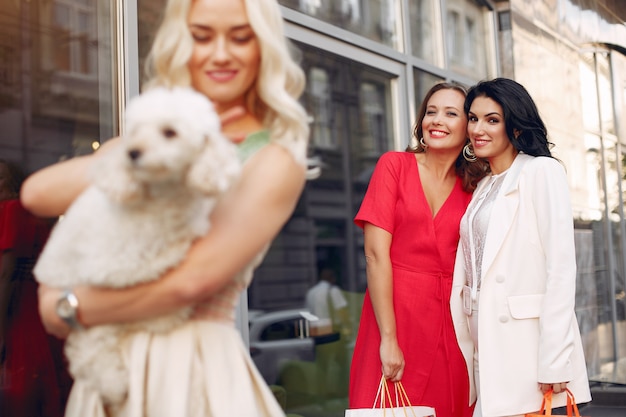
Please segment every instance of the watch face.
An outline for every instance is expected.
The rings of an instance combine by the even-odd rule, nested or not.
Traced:
[[[73,315],[73,308],[69,302],[66,298],[60,299],[57,305],[57,312],[60,317],[65,318],[72,317]]]

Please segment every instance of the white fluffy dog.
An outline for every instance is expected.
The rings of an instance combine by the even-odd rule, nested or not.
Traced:
[[[127,133],[122,137],[120,146],[102,155],[95,167],[91,186],[80,195],[54,229],[34,269],[38,281],[54,287],[71,287],[83,284],[119,288],[156,279],[183,259],[193,240],[207,233],[209,226],[209,213],[219,195],[229,188],[239,175],[241,168],[235,145],[222,136],[220,122],[210,102],[203,95],[186,88],[155,88],[144,93],[130,101],[126,113]],[[119,344],[125,332],[141,329],[158,332],[166,331],[186,320],[190,312],[189,308],[175,313],[139,323],[97,326],[72,332],[65,343],[72,376],[97,390],[107,406],[114,407],[125,399],[128,386],[128,372],[122,358]]]

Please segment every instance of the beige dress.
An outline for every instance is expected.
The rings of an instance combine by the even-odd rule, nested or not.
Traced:
[[[279,417],[285,415],[269,388],[253,363],[239,333],[234,324],[235,310],[240,294],[250,283],[254,269],[264,257],[264,250],[255,261],[234,278],[232,282],[199,308],[204,319],[191,320],[173,331],[160,334],[141,332],[130,335],[122,346],[125,359],[130,370],[129,397],[120,410],[105,410],[97,393],[77,380],[72,390],[66,411],[66,417]],[[240,147],[241,156],[244,160],[269,141],[269,135],[265,130],[248,137]]]

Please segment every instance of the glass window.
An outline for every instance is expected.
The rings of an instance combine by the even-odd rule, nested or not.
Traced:
[[[409,29],[411,42],[412,54],[433,64],[441,66],[443,57],[441,44],[440,27],[436,18],[435,11],[435,0],[409,0]]]
[[[97,70],[95,66],[96,58],[89,49],[89,42],[95,38],[93,21],[95,17],[95,4],[90,4],[86,2],[78,2],[70,0],[56,0],[54,4],[54,15],[52,27],[56,41],[52,44],[56,58],[56,68],[61,71],[91,75]]]
[[[391,90],[393,80],[396,76],[307,45],[295,44],[302,52],[302,66],[308,78],[307,88],[302,101],[312,118],[311,156],[319,161],[322,168],[320,177],[308,182],[293,216],[273,243],[264,261],[257,270],[248,294],[250,317],[250,345],[254,361],[268,383],[279,386],[286,391],[287,411],[304,417],[342,415],[347,407],[348,376],[352,350],[360,315],[366,283],[363,261],[362,232],[353,225],[353,218],[359,207],[374,167],[380,155],[393,147]],[[305,302],[307,294],[314,294],[321,277],[331,276],[341,295],[334,301],[324,293],[319,297],[312,296],[310,305]],[[285,337],[281,342],[264,340],[264,332],[257,323],[262,316],[272,316]],[[304,310],[318,314],[319,320],[305,322],[305,333],[301,332],[300,313]],[[281,349],[282,360],[278,361],[269,354],[263,355],[259,347],[271,342],[273,351]],[[338,304],[342,313],[327,308]],[[268,335],[274,332],[274,327],[265,327]]]
[[[146,80],[145,65],[145,61],[152,45],[153,39],[161,22],[166,0],[137,0],[138,26],[137,24],[139,60],[138,62],[139,68],[139,84],[140,88]]]
[[[69,157],[92,152],[103,141],[113,136],[117,122],[114,118],[113,104],[116,100],[113,71],[98,71],[98,67],[111,68],[115,52],[111,49],[113,23],[112,12],[108,3],[94,0],[55,0],[50,3],[40,2],[8,2],[2,12],[12,23],[0,28],[0,102],[2,109],[0,116],[0,156],[22,164],[24,169],[29,172]]]
[[[590,381],[624,384],[626,380],[616,364],[623,362],[623,354],[618,347],[626,332],[626,277],[624,261],[626,254],[626,237],[624,219],[624,171],[626,159],[615,134],[614,112],[611,91],[611,64],[605,52],[585,52],[581,57],[580,65],[584,136],[590,175],[586,189],[589,190],[587,204],[588,220],[576,219],[576,243],[578,276],[576,307],[584,346]]]
[[[397,11],[400,6],[400,0],[278,0],[282,4],[293,9],[355,33],[393,48],[401,48],[398,44],[398,28]]]
[[[448,63],[450,69],[471,78],[480,79],[488,75],[489,64],[490,38],[486,15],[488,11],[486,7],[482,6],[476,0],[447,0],[447,8],[445,12],[446,28],[445,34]]]
[[[92,152],[101,142],[113,136],[117,121],[113,116],[113,103],[117,102],[112,71],[116,51],[111,48],[114,23],[110,2],[91,0],[51,0],[47,1],[4,1],[0,7],[0,157],[17,169],[7,169],[8,164],[1,164],[0,173],[0,212],[0,233],[3,246],[0,255],[2,274],[0,278],[0,319],[3,342],[0,371],[1,415],[57,415],[65,407],[72,381],[67,370],[61,341],[46,334],[37,316],[37,286],[31,272],[36,259],[56,219],[38,219],[17,208],[12,195],[7,198],[7,178],[20,178],[13,172],[22,171],[26,174],[71,157]]]
[[[415,112],[417,113],[420,107],[423,99],[429,89],[436,83],[444,81],[442,78],[427,72],[414,68],[413,71],[414,82],[415,104]],[[415,119],[417,114],[411,115]]]

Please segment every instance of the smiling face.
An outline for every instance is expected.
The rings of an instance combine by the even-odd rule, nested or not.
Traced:
[[[463,110],[464,101],[465,97],[462,93],[453,89],[443,89],[434,93],[428,101],[425,115],[421,123],[424,141],[428,146],[429,151],[434,150],[453,150],[458,153],[466,143],[466,132],[467,120]]]
[[[517,151],[509,139],[506,130],[504,113],[501,105],[489,97],[483,96],[479,96],[474,99],[470,107],[468,121],[468,133],[476,156],[488,160],[493,173],[497,174],[502,172],[509,168],[515,158]]]
[[[193,0],[188,17],[188,25],[194,41],[193,53],[188,65],[193,87],[211,99],[219,112],[237,105],[244,105],[246,92],[253,87],[259,70],[261,56],[259,42],[249,22],[243,0]]]

